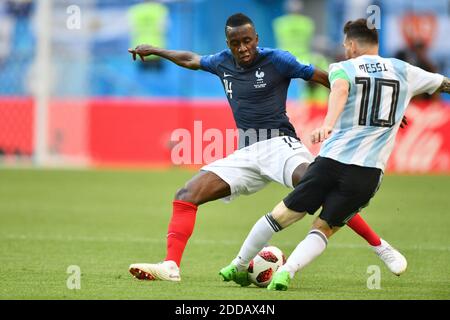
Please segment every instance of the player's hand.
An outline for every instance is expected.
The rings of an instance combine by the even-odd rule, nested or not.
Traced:
[[[408,120],[405,115],[404,117],[403,115],[402,121],[400,126],[401,128],[405,128],[408,124]]]
[[[314,144],[322,142],[328,138],[331,135],[332,131],[332,127],[328,126],[323,126],[321,127],[316,129],[312,131],[311,136],[311,142]]]
[[[136,60],[136,55],[138,55],[144,63],[144,57],[151,55],[153,52],[154,47],[150,45],[144,45],[146,44],[142,45],[138,45],[135,49],[128,49],[128,53],[129,52],[132,54],[133,60]]]

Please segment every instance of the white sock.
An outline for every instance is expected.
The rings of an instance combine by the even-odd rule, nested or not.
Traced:
[[[274,220],[270,213],[269,213],[258,220],[253,227],[244,242],[236,258],[232,262],[237,268],[240,271],[247,269],[250,262],[258,253],[268,242],[272,237],[275,232],[281,230],[281,226]]]
[[[295,249],[291,254],[284,265],[278,269],[281,271],[288,271],[292,279],[296,272],[303,268],[311,262],[317,257],[326,249],[327,243],[327,238],[320,230],[315,229],[310,231],[304,240],[299,243]]]

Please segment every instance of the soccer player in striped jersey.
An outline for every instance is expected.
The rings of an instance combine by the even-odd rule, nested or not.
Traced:
[[[229,279],[234,280],[230,275],[239,273],[241,278],[245,275],[248,263],[271,238],[274,233],[283,229],[302,218],[307,214],[313,214],[322,206],[321,214],[315,220],[310,231],[304,240],[299,243],[286,262],[275,274],[268,288],[270,290],[286,290],[294,275],[321,254],[326,248],[329,238],[343,226],[361,209],[366,206],[379,187],[387,161],[394,145],[395,137],[406,109],[412,97],[425,92],[431,94],[437,91],[449,93],[449,79],[439,74],[427,72],[400,60],[380,57],[378,53],[378,34],[376,28],[370,28],[364,18],[347,22],[344,28],[345,39],[344,43],[345,53],[348,60],[330,65],[329,76],[331,87],[327,114],[322,126],[313,131],[311,137],[313,143],[323,142],[319,155],[308,168],[303,178],[293,191],[268,214],[260,219],[253,227],[232,264],[222,269],[220,273],[225,280]],[[407,262],[403,256],[398,256],[399,263],[398,276],[406,270]]]

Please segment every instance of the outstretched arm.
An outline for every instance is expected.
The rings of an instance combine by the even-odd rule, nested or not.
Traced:
[[[132,54],[134,61],[137,55],[144,61],[144,57],[154,55],[164,58],[171,61],[176,64],[182,67],[194,70],[198,70],[200,67],[200,61],[201,57],[197,54],[192,52],[187,51],[169,50],[159,48],[144,44],[138,46],[134,49],[127,50]]]
[[[323,123],[322,126],[314,130],[311,134],[311,139],[312,143],[317,143],[322,142],[330,136],[334,126],[338,118],[343,111],[348,98],[349,90],[349,82],[343,79],[339,79],[334,82],[330,93],[327,114]]]
[[[309,80],[310,81],[318,83],[328,88],[330,88],[330,85],[328,77],[328,73],[316,67],[314,68],[314,72],[312,76]]]
[[[450,79],[446,77],[444,77],[444,79],[441,85],[438,89],[437,91],[446,93],[450,93]]]

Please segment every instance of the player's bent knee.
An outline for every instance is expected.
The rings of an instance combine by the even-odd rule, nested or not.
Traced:
[[[273,210],[271,214],[272,214],[272,216],[282,228],[286,228],[287,227],[293,223],[301,219],[305,216],[306,212],[297,212],[287,208],[283,201],[281,201]]]
[[[198,193],[187,187],[183,187],[177,191],[175,195],[174,200],[178,200],[188,202],[198,206],[199,205],[203,203],[202,198]]]
[[[317,217],[313,223],[312,228],[313,229],[317,229],[319,230],[327,236],[327,238],[329,238],[340,229],[340,227],[331,225],[326,221],[319,217]]]
[[[193,203],[192,198],[188,189],[184,187],[178,190],[177,191],[174,198],[176,200],[184,201]]]

